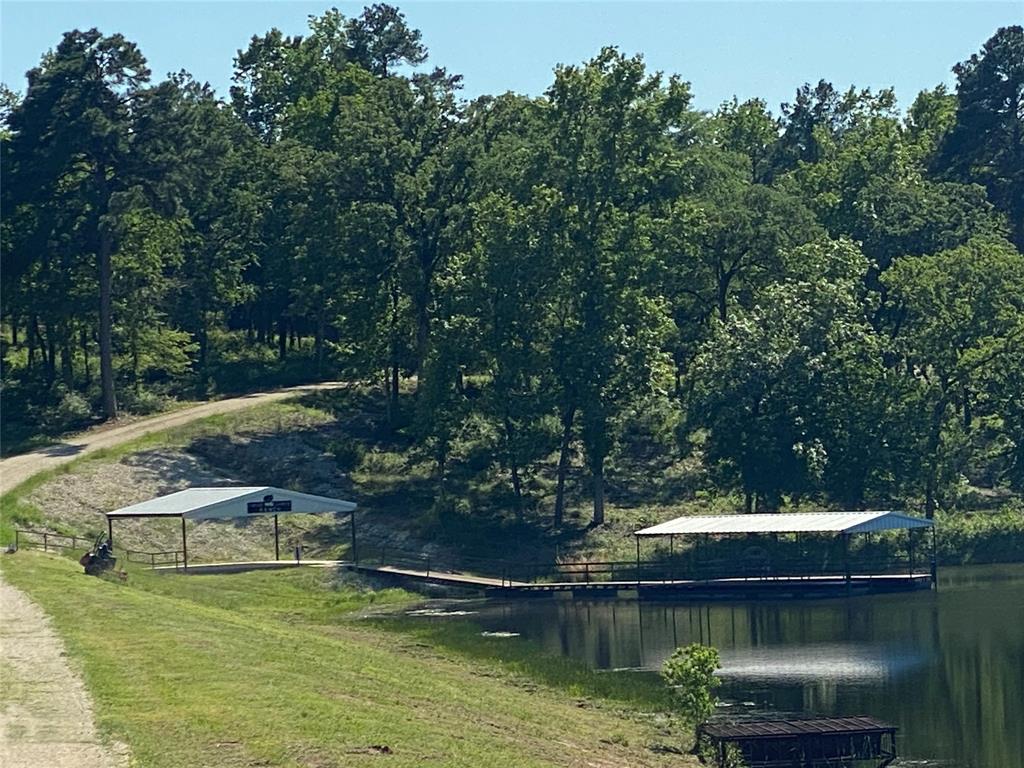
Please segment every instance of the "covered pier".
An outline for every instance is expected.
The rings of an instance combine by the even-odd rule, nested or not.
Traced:
[[[181,522],[181,566],[188,569],[188,554],[186,520],[201,521],[273,516],[275,561],[280,561],[279,516],[286,514],[313,514],[332,513],[349,515],[351,526],[351,549],[354,557],[356,550],[355,503],[348,501],[266,486],[247,487],[200,487],[190,488],[106,513],[109,542],[114,543],[114,521],[121,519],[156,518],[178,518]],[[178,566],[178,552],[174,552],[174,567]]]
[[[903,583],[908,588],[918,588],[923,578],[931,585],[937,580],[934,521],[893,511],[845,511],[839,512],[705,516],[679,517],[635,532],[637,572],[644,571],[640,542],[651,539],[669,539],[669,560],[681,578],[699,581],[749,579],[769,581],[811,580],[820,582],[840,580],[846,587],[884,582],[891,586]],[[862,555],[858,557],[851,554],[851,538],[892,531],[906,531],[906,557]],[[830,548],[824,548],[812,555],[782,555],[763,545],[791,533],[798,542],[801,537],[838,538],[842,549],[835,557]],[[743,549],[732,553],[728,558],[708,556],[710,537],[743,537]],[[683,563],[678,563],[674,552],[676,537],[697,537]],[[930,531],[930,542],[919,542],[919,531]],[[926,547],[924,555],[918,551]]]

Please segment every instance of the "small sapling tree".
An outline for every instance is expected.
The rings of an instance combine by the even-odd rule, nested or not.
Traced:
[[[720,681],[715,675],[715,671],[721,667],[719,653],[715,648],[695,643],[688,646],[677,648],[663,665],[662,676],[671,689],[675,712],[689,724],[695,726],[710,716],[714,711],[716,700],[713,690],[720,685]]]

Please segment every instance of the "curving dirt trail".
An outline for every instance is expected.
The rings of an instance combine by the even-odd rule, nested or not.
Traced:
[[[5,493],[37,473],[59,466],[96,450],[115,447],[153,432],[186,424],[197,419],[236,411],[257,405],[287,399],[308,392],[343,387],[343,382],[330,382],[320,384],[295,387],[215,401],[124,424],[103,425],[62,442],[49,445],[30,452],[0,460],[0,494]]]

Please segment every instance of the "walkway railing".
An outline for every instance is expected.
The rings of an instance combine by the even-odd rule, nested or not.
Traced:
[[[123,553],[126,561],[146,565],[152,568],[159,566],[173,565],[176,569],[184,565],[183,552],[179,550],[151,551],[124,549],[118,549],[115,545],[115,555],[119,552]]]
[[[427,575],[446,573],[474,575],[499,579],[504,583],[549,583],[570,582],[584,584],[608,582],[649,582],[744,580],[773,580],[854,579],[869,576],[925,576],[932,572],[930,559],[923,557],[912,558],[906,555],[884,556],[851,556],[848,563],[824,557],[817,560],[808,557],[778,556],[748,560],[733,558],[696,558],[688,555],[649,560],[590,560],[547,562],[528,562],[489,558],[429,554],[391,546],[362,544],[359,564],[368,567],[384,566],[421,572]]]

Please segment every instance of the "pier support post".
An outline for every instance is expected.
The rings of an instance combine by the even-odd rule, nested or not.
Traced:
[[[350,521],[351,529],[350,533],[351,539],[351,554],[353,562],[358,565],[357,537],[356,532],[355,511],[353,510],[350,514]]]
[[[183,568],[187,571],[188,566],[187,549],[186,526],[186,520],[182,514],[181,521],[182,544],[183,564]]]

